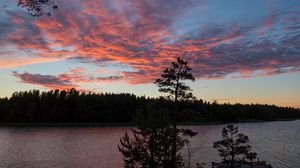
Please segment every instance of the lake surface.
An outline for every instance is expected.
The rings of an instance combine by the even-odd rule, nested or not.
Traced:
[[[117,147],[120,137],[131,128],[128,127],[75,128],[13,128],[0,128],[0,167],[22,168],[36,167],[45,168],[68,168],[66,167],[77,168],[81,167],[88,168],[95,168],[97,167],[110,168],[122,167],[123,162],[122,157],[118,151]],[[254,150],[258,153],[260,160],[265,160],[276,168],[300,168],[300,120],[295,121],[286,121],[236,124],[240,129],[240,131],[246,133],[249,137]],[[221,128],[226,125],[209,125],[205,126],[186,126],[198,132],[198,135],[192,139],[193,162],[204,162],[208,164],[206,167],[210,167],[211,161],[219,160],[217,152],[212,146],[212,143],[220,138]]]

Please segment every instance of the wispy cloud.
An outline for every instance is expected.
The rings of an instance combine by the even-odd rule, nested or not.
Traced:
[[[21,80],[20,82],[27,83],[35,85],[40,85],[50,89],[63,89],[61,90],[72,88],[78,88],[78,86],[76,85],[74,85],[67,80],[66,79],[62,79],[59,77],[52,75],[45,75],[37,74],[23,73],[13,72],[13,75]]]
[[[12,72],[13,76],[14,76],[20,79],[20,82],[25,83],[41,86],[50,89],[57,89],[66,90],[71,88],[75,88],[79,90],[86,90],[80,86],[80,84],[89,83],[96,83],[111,82],[122,79],[122,77],[120,76],[115,76],[95,77],[85,73],[85,70],[82,68],[77,68],[75,69],[71,69],[69,72],[61,74],[55,75],[46,75],[27,73],[28,72],[21,73],[15,72],[17,71]]]

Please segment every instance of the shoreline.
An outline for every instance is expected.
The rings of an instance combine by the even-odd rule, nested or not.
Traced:
[[[34,123],[14,122],[4,122],[0,123],[0,128],[3,127],[131,127],[136,126],[135,123],[131,122],[114,122],[106,123],[100,122],[102,123],[94,122],[87,123],[73,122],[38,122]],[[211,125],[220,125],[232,123],[238,124],[241,123],[253,123],[270,122],[287,121],[291,121],[300,120],[296,118],[297,119],[285,119],[267,120],[269,121],[263,120],[245,120],[241,121],[225,122],[178,122],[179,127],[180,126],[192,126]]]

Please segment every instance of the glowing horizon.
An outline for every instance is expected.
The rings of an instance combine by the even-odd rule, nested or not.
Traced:
[[[161,95],[153,83],[154,79],[159,77],[161,71],[179,56],[188,61],[197,80],[191,83],[195,96],[204,100],[234,103],[250,103],[273,104],[284,106],[300,107],[300,2],[293,0],[282,1],[278,0],[230,1],[223,2],[211,0],[168,0],[164,1],[154,0],[141,1],[137,0],[94,0],[88,1],[74,0],[57,1],[58,9],[52,16],[31,17],[25,9],[17,7],[15,1],[7,1],[7,7],[0,10],[0,97],[10,96],[12,92],[21,90],[36,89],[42,90],[75,88],[81,90],[101,92],[126,92],[154,97]]]

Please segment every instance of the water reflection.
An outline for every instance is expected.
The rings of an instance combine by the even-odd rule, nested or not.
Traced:
[[[38,167],[44,168],[63,167],[88,167],[92,168],[97,167],[113,168],[122,166],[122,157],[117,148],[120,138],[129,127],[118,128],[114,127],[112,128],[0,128],[0,167],[11,167],[15,168]],[[238,125],[241,131],[245,133],[250,137],[250,141],[254,149],[258,154],[261,160],[266,160],[274,166],[278,168],[291,167],[300,167],[300,130],[300,120],[295,121],[258,123],[243,123]],[[192,139],[192,148],[194,152],[192,159],[193,162],[206,162],[209,166],[211,161],[218,160],[217,151],[212,148],[212,143],[220,138],[220,131],[224,125],[210,125],[206,126],[188,126],[193,130],[198,131],[198,135]]]

